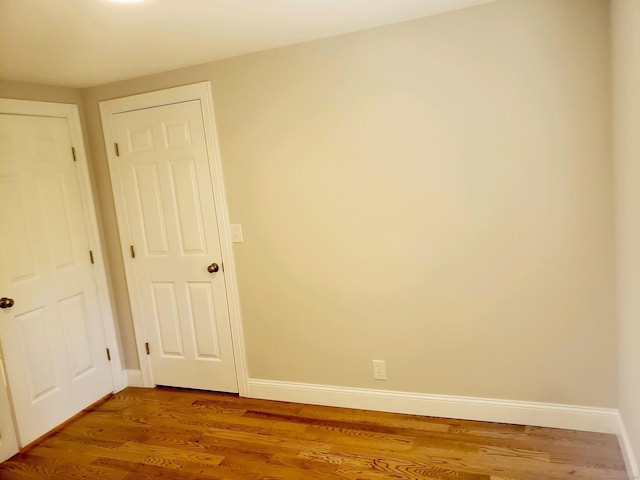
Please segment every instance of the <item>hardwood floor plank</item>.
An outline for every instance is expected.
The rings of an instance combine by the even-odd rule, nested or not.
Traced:
[[[89,479],[110,480],[123,480],[129,473],[108,468],[101,468],[100,466],[86,465],[81,463],[43,457],[32,453],[27,453],[18,462],[12,459],[0,465],[0,479],[13,479],[16,473],[21,473],[24,478],[33,479],[54,479],[83,480]]]
[[[364,425],[368,425],[372,427],[421,431],[437,431],[446,432],[451,428],[451,424],[444,419],[433,417],[425,417],[414,415],[400,415],[392,413],[360,410],[344,408],[336,409],[319,406],[310,405],[303,407],[297,416],[304,419],[309,422],[316,420],[323,423],[328,424],[332,422]]]
[[[315,406],[241,398],[233,395],[169,388],[144,389],[127,388],[51,435],[25,453],[17,455],[0,465],[0,480],[83,479],[110,480],[386,480],[601,480],[608,477],[623,480],[626,476],[623,459],[615,436],[611,435],[554,429]]]

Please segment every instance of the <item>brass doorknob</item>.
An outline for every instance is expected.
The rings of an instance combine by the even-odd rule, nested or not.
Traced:
[[[0,309],[2,309],[11,308],[14,304],[14,299],[4,297],[0,299]]]
[[[219,271],[219,266],[217,263],[213,263],[207,267],[208,272],[210,273],[214,273]]]

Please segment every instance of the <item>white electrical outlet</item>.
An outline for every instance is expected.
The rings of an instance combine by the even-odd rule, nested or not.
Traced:
[[[373,378],[377,380],[386,380],[386,368],[385,361],[383,360],[372,360],[373,368]]]

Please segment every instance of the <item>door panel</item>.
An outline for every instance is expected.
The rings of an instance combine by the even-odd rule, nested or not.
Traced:
[[[9,394],[8,394],[2,349],[0,347],[0,463],[19,451],[12,418],[10,413],[11,409],[9,402]]]
[[[216,324],[214,301],[210,285],[206,283],[194,283],[192,282],[188,284],[189,294],[188,298],[190,302],[190,319],[193,325],[195,352],[197,358],[208,359],[216,359],[220,358],[220,347],[217,332],[212,326]],[[213,319],[213,322],[206,321],[206,319]]]
[[[37,275],[35,261],[35,249],[28,233],[27,219],[24,202],[0,202],[0,216],[12,227],[13,235],[5,236],[3,247],[5,254],[5,281],[10,284],[15,284],[32,279]],[[8,199],[21,199],[19,177],[13,176],[0,179],[0,189]]]
[[[175,203],[175,209],[178,213],[179,229],[178,231],[182,255],[195,254],[206,255],[206,245],[203,228],[203,222],[195,166],[193,160],[181,160],[170,163],[170,178],[173,189],[172,196]]]
[[[60,388],[54,367],[54,358],[48,340],[50,329],[45,309],[44,307],[13,317],[19,326],[18,344],[24,356],[24,364],[26,368],[25,377],[28,383],[28,401],[32,403]]]
[[[105,351],[106,343],[94,274],[89,256],[89,240],[76,164],[72,156],[68,121],[64,118],[40,117],[0,114],[0,215],[10,220],[10,228],[0,229],[0,295],[13,298],[16,304],[11,308],[0,310],[0,333],[7,375],[21,444],[26,445],[113,390],[111,374]]]
[[[128,229],[136,254],[130,266],[135,272],[135,288],[130,289],[132,302],[143,321],[151,348],[150,361],[155,384],[233,392],[238,392],[224,273],[221,267],[216,273],[209,273],[206,267],[212,263],[221,263],[221,251],[209,162],[199,100],[181,103],[113,114],[111,119],[119,150],[117,161],[118,180],[124,193],[124,205],[117,206],[118,219],[122,227]]]
[[[160,335],[160,350],[161,354],[167,357],[184,358],[184,351],[180,325],[180,319],[176,308],[177,302],[175,284],[171,283],[164,283],[152,282],[151,287],[153,292],[153,296],[155,311],[155,318]]]
[[[57,174],[36,176],[36,183],[45,236],[49,241],[47,245],[51,259],[51,264],[55,271],[67,267],[74,267],[77,261],[74,255],[74,241],[72,233],[72,224],[68,212],[74,211],[65,196],[70,190],[65,184],[64,176]]]
[[[167,231],[164,218],[164,206],[162,202],[161,193],[159,182],[158,169],[156,165],[135,165],[133,172],[135,179],[135,196],[134,200],[138,202],[142,220],[141,231],[146,249],[148,255],[169,255]]]
[[[88,340],[88,329],[86,324],[88,319],[86,302],[84,294],[78,294],[59,302],[59,309],[69,357],[71,377],[74,381],[78,379],[83,375],[89,373],[93,367],[91,353]]]

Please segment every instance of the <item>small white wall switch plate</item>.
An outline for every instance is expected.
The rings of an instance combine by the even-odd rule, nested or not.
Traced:
[[[231,224],[231,228],[232,240],[233,243],[243,243],[243,237],[242,228],[241,224]]]

